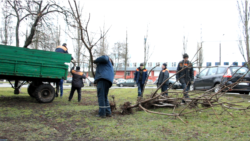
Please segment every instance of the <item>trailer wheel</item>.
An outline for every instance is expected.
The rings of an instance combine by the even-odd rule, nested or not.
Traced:
[[[35,94],[34,94],[37,87],[36,87],[31,84],[30,83],[27,89],[27,91],[30,96],[30,97],[35,98]]]
[[[37,101],[43,103],[49,103],[53,101],[55,97],[55,89],[49,84],[42,84],[44,85],[40,85],[35,91],[35,96]]]

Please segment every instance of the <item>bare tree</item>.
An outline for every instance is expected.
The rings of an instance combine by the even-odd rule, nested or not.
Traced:
[[[94,42],[93,39],[94,39],[89,33],[88,29],[88,25],[90,21],[90,13],[87,21],[84,25],[82,14],[79,9],[75,0],[72,0],[73,2],[73,7],[72,5],[70,1],[70,0],[68,0],[68,2],[70,6],[72,17],[73,15],[74,22],[76,22],[78,29],[79,27],[81,38],[81,40],[84,45],[88,51],[90,56],[91,70],[93,78],[95,76],[93,64],[93,47],[95,47],[99,41],[103,39],[106,35],[108,31],[108,30],[104,32],[104,34]],[[71,25],[73,24],[69,23],[67,24]]]
[[[122,51],[123,45],[124,44],[120,42],[116,42],[118,43],[115,43],[113,48],[112,49],[111,55],[110,55],[113,61],[114,61],[115,75],[117,71],[121,66],[119,65],[122,61],[123,62],[122,52],[123,50]]]
[[[125,71],[124,69],[125,74],[124,75],[124,79],[126,79],[127,71],[127,65],[129,58],[128,54],[129,56],[128,51],[129,53],[128,46],[128,41],[127,43],[128,38],[127,31],[126,32],[126,43],[125,43],[123,56],[124,60],[124,65]]]
[[[4,44],[5,45],[10,45],[12,42],[13,33],[12,30],[12,19],[10,15],[9,16],[10,11],[9,6],[7,2],[7,0],[6,0],[3,2],[2,13],[3,18],[2,21],[3,27],[0,28],[0,43]]]
[[[100,40],[99,45],[98,44],[95,50],[96,56],[98,56],[107,55],[108,53],[109,46],[107,41],[107,37],[106,36],[104,37]],[[102,37],[105,33],[105,23],[103,26],[103,29],[100,30],[100,37]]]
[[[59,45],[61,44],[60,38],[61,36],[61,28],[60,24],[58,28],[57,26],[57,31],[58,31],[56,35],[56,44]]]
[[[204,60],[203,55],[203,48],[201,47],[202,43],[197,43],[197,52],[198,50],[197,57],[197,64],[199,71],[200,74],[200,70],[202,66]]]
[[[30,48],[34,49],[38,49],[50,51],[54,51],[60,40],[60,29],[59,29],[51,23],[53,23],[53,21],[46,21],[47,25],[44,25],[44,23],[39,23],[39,24],[36,28],[36,33],[33,38],[32,41],[31,45],[30,43]]]
[[[146,67],[147,63],[152,55],[153,53],[153,51],[149,49],[151,49],[151,48],[148,42],[148,27],[147,30],[145,37],[144,35],[144,67]]]
[[[188,35],[186,36],[185,32],[183,35],[183,48],[182,55],[186,53],[187,53],[187,47],[188,39]]]
[[[184,34],[183,39],[183,53],[182,54],[188,53],[187,52],[187,47],[188,39]]]
[[[240,28],[239,43],[238,45],[240,52],[242,55],[245,61],[248,65],[249,70],[250,68],[250,60],[249,43],[249,25],[250,13],[249,9],[250,7],[248,1],[249,0],[237,0],[237,4],[240,20]],[[244,42],[243,44],[242,42],[242,37]],[[246,53],[246,57],[245,55]]]
[[[36,31],[36,27],[38,26],[39,22],[45,22],[46,25],[46,18],[48,18],[50,17],[52,13],[61,13],[65,15],[67,15],[64,9],[58,5],[57,5],[55,1],[49,0],[45,3],[41,0],[32,0],[20,1],[14,0],[16,1],[8,0],[7,1],[8,3],[11,7],[13,12],[12,12],[9,14],[15,17],[16,17],[16,29],[15,33],[16,39],[16,46],[19,46],[19,30],[21,22],[25,19],[27,20],[27,17],[31,17],[32,19],[32,25],[31,25],[29,34],[26,40],[23,47],[26,48],[31,44]]]
[[[85,51],[83,45],[81,41],[81,37],[80,32],[77,27],[76,29],[75,27],[76,32],[75,32],[77,37],[75,41],[76,41],[76,44],[74,46],[75,59],[79,67],[80,66],[84,63],[84,60],[85,56],[84,58]]]

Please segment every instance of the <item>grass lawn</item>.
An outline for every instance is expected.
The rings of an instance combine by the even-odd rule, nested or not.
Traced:
[[[230,111],[235,117],[233,118],[225,112],[221,115],[217,116],[224,122],[222,123],[213,114],[213,109],[206,110],[181,118],[189,124],[186,125],[177,118],[161,115],[150,114],[143,111],[136,111],[131,115],[121,115],[117,114],[113,117],[103,119],[95,117],[97,113],[98,107],[96,93],[96,89],[82,89],[82,103],[77,103],[77,94],[75,93],[72,101],[68,103],[69,89],[64,90],[64,96],[62,99],[56,98],[53,103],[45,104],[38,103],[26,93],[26,88],[22,89],[23,94],[17,95],[13,95],[13,89],[9,88],[0,88],[0,139],[17,140],[186,140],[194,141],[197,140],[207,141],[214,140],[220,141],[221,140],[227,141],[232,140],[250,140],[250,118],[246,116],[243,112],[230,110]],[[117,108],[125,102],[129,101],[135,104],[137,95],[137,89],[111,89],[109,96],[114,95],[117,103]],[[229,98],[224,96],[223,100],[228,101],[246,101],[241,105],[246,106],[250,105],[249,100],[238,97]],[[173,111],[171,108],[163,108],[159,109],[153,109],[151,110],[169,113]],[[145,94],[150,94],[153,89],[146,89]],[[216,110],[218,114],[223,110],[219,106]],[[181,106],[176,110],[179,111],[184,106]]]

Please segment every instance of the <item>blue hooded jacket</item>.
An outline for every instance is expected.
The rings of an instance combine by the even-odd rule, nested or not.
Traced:
[[[140,68],[141,67],[137,68],[134,76],[134,81],[138,84],[139,83],[140,73]],[[142,74],[142,84],[144,84],[146,80],[148,74],[146,73],[148,73],[147,69],[144,68]]]
[[[114,70],[112,65],[110,61],[108,56],[103,55],[103,56],[100,57],[95,60],[94,61],[95,64],[97,64],[96,72],[95,77],[95,82],[93,83],[97,83],[98,80],[103,79],[108,80],[110,83],[111,84],[110,87],[112,86],[114,77]]]

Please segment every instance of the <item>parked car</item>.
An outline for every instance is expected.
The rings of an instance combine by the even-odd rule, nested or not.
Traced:
[[[174,79],[169,79],[169,83],[168,86],[171,87],[173,83],[175,85],[171,88],[174,89],[182,89],[182,86],[180,82],[176,82],[176,80]],[[157,84],[158,80],[158,77],[154,83],[155,84]]]
[[[93,86],[94,82],[94,78],[90,77],[89,77],[85,79],[85,81],[87,84],[87,86]]]
[[[72,83],[72,77],[68,77],[66,81],[66,83]]]
[[[113,84],[116,84],[117,82],[117,80],[115,78],[113,81]]]
[[[122,80],[118,81],[116,85],[120,87],[127,86],[132,87],[136,87],[137,86],[134,80],[132,79],[128,79],[126,80]]]
[[[153,84],[153,80],[148,79],[147,84]]]
[[[123,83],[127,80],[124,79],[117,79],[116,84]]]
[[[244,67],[240,68],[239,66],[216,66],[218,67],[205,68],[205,69],[201,71],[201,73],[196,75],[194,82],[195,83],[191,86],[191,90],[207,90],[215,87],[214,92],[218,92],[220,89],[220,83],[225,84],[223,83],[227,82],[226,86],[227,85],[234,83],[240,78],[248,72],[248,68]],[[238,92],[241,94],[248,94],[250,91],[250,85],[247,83],[239,83],[239,84],[229,91],[234,92]],[[250,81],[250,73],[249,73],[245,76],[244,80],[246,81]],[[234,73],[234,77],[233,75]]]

